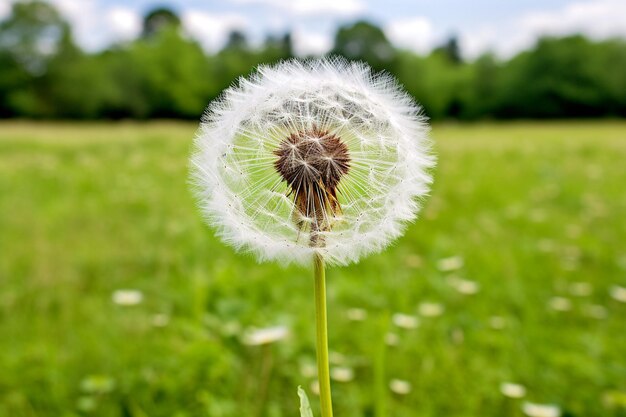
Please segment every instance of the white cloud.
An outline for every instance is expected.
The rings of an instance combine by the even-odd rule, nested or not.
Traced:
[[[99,8],[96,0],[49,0],[71,24],[74,36],[80,46],[88,50],[96,50],[107,46],[111,39],[111,32],[109,27],[105,24],[102,16],[106,14]]]
[[[493,50],[502,57],[510,57],[521,50],[531,47],[541,35],[551,35],[560,36],[577,33],[581,33],[595,39],[601,39],[616,36],[626,36],[626,2],[622,0],[585,0],[571,3],[560,9],[547,11],[539,11],[529,12],[517,18],[501,22],[495,25],[486,25],[475,30],[464,32],[461,37],[463,49],[467,57],[475,57],[488,50]]]
[[[0,2],[0,19],[4,19],[4,18],[8,17],[11,9],[11,2],[7,1],[3,2]]]
[[[238,4],[257,4],[282,9],[293,14],[306,16],[315,15],[334,15],[351,16],[365,11],[365,6],[362,0],[231,0],[231,2]]]
[[[138,36],[141,31],[142,25],[142,18],[134,11],[130,9],[122,7],[114,7],[106,12],[105,20],[108,28],[111,30],[112,34],[116,39],[123,40],[129,40]]]
[[[194,38],[200,42],[205,49],[212,52],[220,49],[226,41],[229,33],[233,30],[244,30],[247,26],[247,20],[244,16],[236,14],[216,14],[194,10],[183,12],[181,19],[185,28]]]
[[[326,34],[306,31],[295,29],[292,34],[292,41],[295,54],[299,56],[316,55],[321,55],[329,51],[332,47],[333,43],[332,36]]]
[[[385,25],[384,30],[389,39],[396,45],[403,48],[410,49],[419,53],[428,53],[435,45],[436,38],[434,27],[429,20],[424,17],[419,16],[394,20]]]

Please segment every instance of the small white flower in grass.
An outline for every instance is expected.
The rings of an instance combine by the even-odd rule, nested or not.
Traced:
[[[479,286],[476,282],[469,280],[464,279],[454,276],[450,276],[448,280],[449,285],[453,287],[457,291],[462,294],[467,295],[471,295],[476,294],[479,290]]]
[[[236,248],[253,252],[261,260],[276,260],[286,263],[309,264],[317,253],[329,264],[349,264],[367,254],[380,251],[403,233],[406,223],[414,220],[419,209],[419,200],[427,194],[431,178],[427,170],[434,165],[427,136],[428,128],[415,103],[389,75],[375,74],[365,64],[336,60],[287,61],[274,66],[260,66],[257,72],[247,79],[241,79],[238,86],[226,90],[222,98],[209,106],[196,139],[191,171],[197,199],[203,212],[225,242]]]
[[[354,380],[354,372],[352,368],[344,367],[333,367],[330,371],[330,375],[333,380],[340,382],[348,382]]]
[[[132,306],[140,304],[143,300],[143,294],[141,291],[132,289],[121,289],[113,292],[112,296],[112,300],[115,304],[123,306]]]
[[[511,398],[523,398],[526,394],[526,388],[522,385],[516,383],[508,382],[503,382],[500,386],[500,392],[505,396]]]
[[[548,307],[553,310],[563,312],[570,311],[572,308],[572,304],[570,300],[566,298],[558,296],[555,296],[550,299],[548,303]]]
[[[464,261],[462,257],[458,256],[454,256],[452,257],[440,259],[437,265],[440,271],[445,272],[457,270],[463,267]]]
[[[423,302],[418,307],[419,314],[425,317],[436,317],[442,315],[445,309],[442,304],[429,302]]]
[[[319,380],[315,380],[311,382],[310,387],[310,391],[314,394],[319,396],[320,392]]]
[[[412,389],[411,383],[405,380],[397,379],[392,379],[389,383],[389,387],[392,392],[399,395],[406,395],[410,393]]]
[[[354,321],[364,321],[367,317],[367,311],[363,309],[359,308],[351,308],[346,311],[346,315],[349,320]]]
[[[418,317],[401,313],[395,313],[392,317],[392,321],[394,325],[401,328],[408,329],[416,329],[419,325],[419,321]]]
[[[335,351],[331,351],[330,353],[329,351],[329,359],[330,363],[338,365],[345,364],[347,361],[346,356],[340,353]]]
[[[300,367],[300,371],[301,375],[307,378],[311,378],[316,377],[317,373],[317,368],[315,364],[313,363],[302,363]]]
[[[530,417],[561,417],[561,409],[557,405],[547,404],[540,404],[528,402],[523,402],[522,409],[525,414]]]
[[[624,303],[626,303],[626,288],[617,285],[613,285],[615,286],[610,287],[609,292],[611,297],[615,300]]]
[[[399,336],[395,333],[390,332],[385,335],[385,343],[389,346],[396,346],[399,344],[400,340]]]
[[[245,333],[242,340],[243,343],[250,346],[263,345],[273,343],[281,340],[287,337],[289,332],[287,327],[283,326],[276,326],[272,327],[251,330]]]

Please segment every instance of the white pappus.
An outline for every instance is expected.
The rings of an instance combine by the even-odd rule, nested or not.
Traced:
[[[253,252],[259,260],[274,260],[284,263],[310,264],[313,254],[320,254],[328,264],[349,264],[367,254],[379,251],[401,235],[407,223],[415,219],[420,207],[420,201],[428,192],[431,179],[429,170],[434,164],[428,137],[429,128],[418,106],[390,75],[373,73],[367,65],[339,59],[321,59],[305,61],[291,60],[272,66],[261,66],[248,78],[240,78],[238,85],[228,89],[208,106],[195,140],[191,164],[191,179],[197,200],[208,222],[214,226],[223,240],[237,249]]]

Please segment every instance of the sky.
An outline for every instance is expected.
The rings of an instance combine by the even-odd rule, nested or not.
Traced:
[[[76,40],[84,49],[92,51],[102,49],[111,43],[132,39],[140,33],[142,16],[154,7],[165,6],[173,9],[181,17],[185,31],[200,42],[207,51],[214,52],[221,48],[231,30],[243,30],[253,44],[260,44],[268,34],[280,35],[291,31],[295,52],[300,55],[324,53],[332,47],[333,37],[338,26],[362,19],[368,20],[380,26],[395,45],[421,53],[426,53],[454,34],[459,38],[462,52],[467,58],[474,58],[487,51],[491,51],[504,58],[531,47],[539,36],[581,33],[595,39],[614,37],[626,38],[626,0],[366,0],[46,0],[56,6],[72,25]],[[12,0],[0,0],[0,19],[9,15]]]

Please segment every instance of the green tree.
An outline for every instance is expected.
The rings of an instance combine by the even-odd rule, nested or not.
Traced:
[[[181,25],[181,22],[179,16],[169,8],[160,7],[152,10],[145,15],[143,21],[142,38],[150,38],[164,30],[179,29]]]
[[[50,102],[48,94],[49,79],[46,74],[51,61],[60,54],[70,55],[77,51],[72,41],[70,28],[54,7],[43,1],[14,2],[9,18],[0,23],[0,66],[2,70],[0,85],[0,114],[4,116],[16,115],[45,116],[52,116],[54,104]]]
[[[351,25],[339,28],[335,36],[334,46],[331,53],[343,56],[351,60],[362,60],[370,64],[374,70],[378,71],[383,70],[394,72],[394,67],[396,56],[396,51],[382,30],[374,24],[364,21],[359,21]]]

